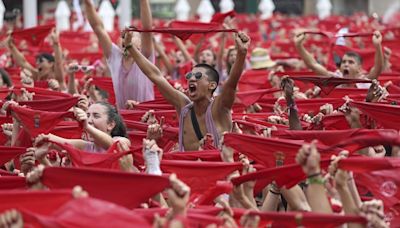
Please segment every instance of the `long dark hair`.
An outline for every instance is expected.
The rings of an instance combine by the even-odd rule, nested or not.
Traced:
[[[127,137],[127,130],[125,125],[121,116],[118,112],[116,108],[110,104],[109,103],[100,101],[95,103],[98,104],[102,105],[107,108],[107,113],[108,121],[109,123],[113,121],[115,122],[115,126],[114,127],[111,131],[111,133],[110,133],[112,137],[118,137],[116,136],[123,137]]]

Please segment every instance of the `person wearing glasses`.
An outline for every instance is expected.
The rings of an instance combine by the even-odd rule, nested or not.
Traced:
[[[231,109],[235,99],[236,88],[244,67],[246,56],[250,41],[250,39],[246,34],[241,32],[236,35],[235,40],[237,52],[237,56],[230,72],[230,76],[224,84],[221,93],[213,99],[213,93],[217,89],[219,82],[219,73],[211,66],[203,63],[195,66],[186,76],[189,91],[185,94],[175,89],[163,76],[160,70],[143,55],[131,42],[132,32],[126,32],[124,42],[125,49],[145,74],[157,87],[166,100],[174,106],[180,117],[179,124],[179,151],[191,151],[199,149],[200,141],[207,134],[211,134],[213,137],[214,146],[218,146],[222,133],[231,131],[232,127]]]
[[[61,91],[66,91],[66,86],[64,78],[64,74],[62,54],[62,49],[60,45],[59,39],[59,35],[54,29],[49,38],[54,51],[54,55],[47,53],[41,53],[36,56],[36,63],[34,67],[27,61],[25,57],[18,49],[14,43],[10,32],[6,41],[7,47],[18,66],[30,72],[31,80],[33,80],[36,87],[41,87],[50,88],[51,81],[56,82],[58,86]]]
[[[128,100],[133,100],[137,102],[142,102],[152,100],[154,99],[154,92],[153,85],[150,80],[146,77],[136,64],[134,59],[127,55],[123,50],[123,43],[121,48],[113,43],[104,26],[91,0],[84,0],[85,12],[88,20],[99,41],[111,73],[116,99],[116,106],[120,109],[124,109]],[[141,52],[147,59],[153,63],[155,62],[153,47],[152,34],[150,33],[136,33],[132,36],[131,41]],[[150,8],[149,0],[140,0],[141,19],[142,29],[152,29],[152,16]]]

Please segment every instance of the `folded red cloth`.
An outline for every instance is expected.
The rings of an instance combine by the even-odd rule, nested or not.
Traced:
[[[24,128],[32,137],[36,137],[38,135],[42,133],[46,134],[53,130],[56,125],[60,122],[64,120],[64,118],[70,118],[75,119],[74,112],[51,112],[35,110],[18,106],[9,106],[9,111],[13,112],[18,120],[19,120]]]
[[[112,170],[80,168],[72,168],[46,167],[41,178],[43,184],[51,189],[70,188],[79,185],[93,197],[109,201],[130,208],[138,207],[142,203],[146,202],[149,198],[162,191],[169,186],[169,179],[165,176],[159,176],[137,173],[129,173],[116,171]],[[146,192],[142,190],[146,188]]]
[[[38,46],[43,43],[44,40],[49,34],[53,29],[55,25],[54,24],[51,24],[47,25],[39,26],[22,30],[20,30],[12,32],[12,36],[15,42],[21,42],[19,41],[25,40],[29,45],[30,46]]]

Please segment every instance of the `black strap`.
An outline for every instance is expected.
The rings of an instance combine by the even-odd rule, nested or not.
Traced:
[[[199,141],[204,138],[203,137],[203,136],[200,129],[196,115],[193,106],[191,109],[191,117],[192,125],[196,134],[197,137]]]

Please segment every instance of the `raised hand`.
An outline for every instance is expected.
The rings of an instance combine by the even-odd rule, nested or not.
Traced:
[[[180,215],[185,215],[186,213],[187,204],[189,200],[190,192],[190,187],[188,186],[177,178],[176,174],[171,174],[170,177],[169,176],[171,188],[167,190],[169,195],[168,200],[171,207],[173,211],[173,216]]]
[[[147,131],[147,137],[145,138],[152,140],[156,140],[160,139],[163,135],[163,126],[165,119],[166,118],[162,117],[159,124],[157,122],[149,125]],[[149,120],[148,121],[149,123]]]
[[[214,143],[214,142],[213,138],[211,134],[207,133],[206,136],[202,137],[204,138],[200,140],[199,150],[206,150],[213,147]]]
[[[160,162],[162,157],[163,151],[162,149],[158,147],[158,146],[154,140],[143,139],[143,155],[145,162],[146,167],[146,171],[147,173],[157,175],[161,175],[162,173],[160,169]]]
[[[136,105],[137,106],[139,103],[139,102],[132,100],[127,100],[125,104],[125,107],[130,110],[134,109]]]
[[[287,76],[283,76],[281,81],[281,85],[280,86],[282,91],[283,89],[285,96],[286,99],[291,98],[293,99],[294,95],[294,81]]]
[[[83,95],[79,95],[79,97],[78,102],[76,106],[84,111],[87,111],[89,106],[89,101],[87,97],[88,96]]]
[[[248,35],[243,32],[240,32],[236,35],[235,40],[235,44],[237,51],[243,53],[247,53],[247,51],[249,47],[250,43],[250,39]]]
[[[74,108],[74,114],[76,118],[76,119],[78,122],[82,122],[84,128],[86,129],[88,126],[88,120],[87,113],[81,109],[79,108]]]
[[[306,34],[304,32],[301,32],[297,33],[294,37],[294,42],[296,46],[301,45],[303,45],[305,40],[306,40]]]
[[[310,144],[304,144],[300,149],[296,156],[296,162],[301,165],[305,174],[309,176],[312,175],[316,175],[314,174],[320,173],[320,155],[317,149],[316,145],[316,141],[315,140]]]
[[[32,170],[35,164],[35,152],[34,148],[28,148],[26,152],[22,155],[20,157],[21,171],[25,174],[26,174]]]
[[[376,47],[380,47],[382,42],[382,34],[378,31],[374,31],[372,39],[373,45]]]

